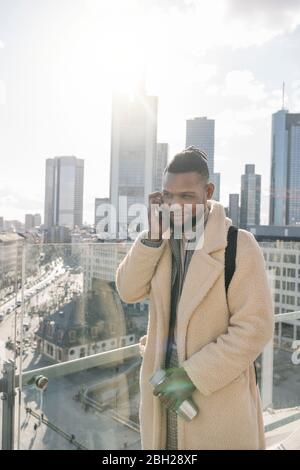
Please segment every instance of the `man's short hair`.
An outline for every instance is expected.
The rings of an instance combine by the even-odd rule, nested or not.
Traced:
[[[165,169],[163,174],[170,173],[177,173],[196,172],[200,174],[202,178],[208,181],[209,179],[209,171],[208,167],[207,156],[205,152],[194,146],[189,146],[184,150],[174,156]]]

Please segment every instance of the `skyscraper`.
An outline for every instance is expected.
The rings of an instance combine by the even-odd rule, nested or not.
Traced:
[[[168,143],[157,143],[157,150],[154,161],[153,176],[153,191],[161,191],[162,187],[162,183],[163,173],[164,170],[167,165],[168,159]]]
[[[230,194],[229,195],[229,199],[228,216],[232,221],[233,225],[237,226],[238,228],[239,224],[239,194],[237,193],[232,193]]]
[[[25,214],[25,231],[30,230],[36,227],[41,225],[41,215],[39,214]]]
[[[25,214],[25,230],[29,230],[33,228],[34,228],[35,224],[34,221],[34,215],[32,214]]]
[[[58,157],[46,159],[45,197],[45,212],[44,221],[45,229],[56,225],[68,227],[72,229],[76,225],[82,225],[83,209],[83,188],[84,166],[84,160],[72,156],[70,157]]]
[[[261,192],[261,175],[255,174],[255,164],[245,164],[245,174],[241,176],[241,197],[240,220],[240,224],[241,228],[247,225],[260,225],[260,214]]]
[[[289,113],[287,109],[282,109],[272,115],[271,166],[270,199],[270,204],[269,225],[294,225],[300,222],[300,206],[299,202],[300,192],[300,113],[295,114]]]
[[[214,149],[215,121],[212,119],[207,119],[207,117],[195,117],[197,118],[186,120],[186,147],[193,145],[206,153],[208,157],[208,165],[210,176],[214,173]]]
[[[39,214],[34,214],[34,226],[37,227],[35,226],[40,226],[41,224],[41,214],[37,213]]]
[[[110,199],[111,203],[116,210],[117,219],[126,225],[123,216],[124,212],[133,204],[139,203],[148,204],[148,194],[152,192],[153,180],[153,171],[154,161],[156,157],[157,135],[157,97],[151,96],[147,96],[143,84],[141,84],[135,94],[131,96],[124,93],[114,93],[112,104],[111,145]],[[127,207],[119,207],[119,196],[127,196]],[[128,217],[128,223],[134,217]],[[119,220],[119,211],[122,215]]]
[[[215,187],[213,195],[213,199],[217,201],[221,200],[220,199],[220,173],[212,173],[211,177],[210,179],[212,183],[213,183]]]
[[[208,158],[208,166],[210,178],[210,181],[214,183],[215,189],[213,197],[215,200],[219,200],[220,196],[220,173],[214,173],[214,162],[215,140],[215,120],[204,117],[195,117],[197,118],[190,119],[186,121],[186,147],[193,145],[206,153]]]

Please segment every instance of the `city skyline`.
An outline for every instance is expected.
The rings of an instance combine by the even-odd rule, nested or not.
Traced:
[[[300,78],[297,63],[297,53],[300,40],[300,9],[295,2],[286,2],[284,7],[271,2],[262,5],[255,1],[255,11],[232,0],[225,0],[216,7],[206,3],[201,6],[193,2],[152,2],[147,8],[143,2],[111,2],[110,6],[92,0],[86,9],[80,1],[63,1],[59,3],[60,17],[56,16],[57,2],[43,2],[43,6],[38,6],[29,0],[25,5],[17,1],[11,6],[0,0],[0,65],[0,154],[9,164],[4,167],[0,177],[0,214],[6,219],[24,219],[25,213],[43,213],[44,195],[44,161],[57,155],[74,155],[85,160],[86,175],[85,180],[84,221],[92,223],[94,218],[94,198],[109,196],[111,97],[113,87],[123,87],[129,91],[141,71],[146,68],[147,94],[158,96],[158,142],[168,142],[170,158],[185,146],[185,120],[198,116],[205,116],[216,121],[215,150],[215,171],[221,173],[221,202],[227,207],[229,192],[239,192],[240,178],[245,164],[255,164],[256,170],[262,177],[262,200],[261,223],[268,222],[270,183],[271,148],[271,115],[281,109],[282,97],[282,81],[286,83],[285,107],[294,113],[300,110]],[[72,22],[68,22],[68,13],[72,7]],[[30,25],[30,18],[34,11],[34,22]],[[202,31],[195,27],[200,20]],[[264,65],[268,56],[268,68]],[[135,40],[139,36],[138,47]],[[102,40],[105,36],[105,48]]]
[[[113,457],[116,449],[129,453],[150,449],[214,451],[220,449],[300,450],[300,65],[300,0],[108,0],[0,0],[0,315],[0,448],[6,450],[93,450],[104,453],[102,464],[138,464],[138,457]]]

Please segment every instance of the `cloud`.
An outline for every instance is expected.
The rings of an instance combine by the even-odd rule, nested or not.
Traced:
[[[20,217],[24,217],[25,212],[32,213],[41,212],[42,202],[37,198],[28,197],[24,197],[24,194],[16,191],[8,187],[2,187],[0,191],[0,214],[6,218],[12,218],[16,216]]]
[[[6,90],[5,83],[4,81],[0,79],[0,105],[4,104],[6,101]],[[0,49],[2,49],[4,48],[4,44],[0,39]]]
[[[20,200],[11,194],[7,194],[0,197],[0,207],[2,206],[6,206],[15,207],[18,205],[19,201]]]
[[[242,97],[246,97],[249,101],[255,102],[263,100],[266,96],[265,85],[262,83],[256,80],[252,72],[248,70],[236,70],[229,72],[226,76],[225,81],[225,85],[223,93],[224,95],[233,97],[235,96]]]
[[[0,80],[0,105],[3,104],[5,104],[6,100],[6,89],[5,82],[2,80]]]
[[[259,0],[248,2],[240,0],[215,0],[210,2],[206,1],[191,0],[184,2],[165,1],[161,4],[157,3],[149,13],[149,24],[155,24],[157,29],[157,22],[153,21],[155,15],[163,17],[162,25],[167,32],[166,41],[174,44],[178,53],[184,49],[186,53],[194,54],[201,54],[216,47],[229,47],[236,49],[262,45],[277,36],[293,32],[300,23],[300,0],[267,0],[263,1]]]
[[[232,138],[239,136],[251,136],[253,133],[253,127],[249,121],[244,114],[235,110],[230,109],[226,109],[215,116],[218,128],[217,131],[218,138],[223,146]]]
[[[291,90],[291,97],[289,101],[292,109],[291,110],[291,111],[294,110],[294,112],[299,112],[300,106],[300,79],[299,79],[292,81]]]
[[[224,80],[224,84],[216,91],[220,106],[221,111],[214,116],[218,124],[218,137],[224,146],[230,139],[240,137],[248,137],[257,133],[259,128],[263,125],[270,122],[272,113],[279,109],[281,105],[281,89],[268,89],[264,83],[256,79],[252,71],[248,70],[235,70],[228,73]]]
[[[265,118],[281,106],[281,101],[282,93],[281,89],[268,90],[264,83],[256,79],[252,71],[248,70],[234,70],[226,74],[223,87],[220,93],[230,104],[233,109],[238,108],[244,112],[250,118],[254,119],[261,118]]]
[[[300,0],[251,0],[251,2],[247,2],[239,0],[227,0],[227,12],[228,16],[234,16],[252,21],[254,20],[262,25],[274,26],[278,27],[291,28],[295,27],[295,24],[299,23],[300,5]]]
[[[182,55],[179,63],[177,57],[169,58],[167,66],[162,59],[160,65],[162,66],[157,66],[155,63],[147,69],[147,82],[150,83],[150,92],[160,96],[173,94],[173,96],[182,93],[186,96],[187,91],[196,86],[198,91],[205,88],[206,92],[210,84],[216,78],[218,71],[218,66],[212,63],[196,62],[193,58]]]
[[[215,64],[199,63],[201,64],[196,65],[192,71],[191,76],[191,81],[194,83],[199,83],[197,84],[205,83],[209,81],[214,77],[216,76],[218,69],[217,65]]]
[[[225,22],[228,19],[231,25],[232,39],[232,44],[235,48],[246,47],[253,45],[261,45],[277,36],[292,33],[300,23],[300,0],[254,0],[248,2],[237,0],[226,0],[227,8],[225,18]],[[236,34],[237,42],[233,41]]]

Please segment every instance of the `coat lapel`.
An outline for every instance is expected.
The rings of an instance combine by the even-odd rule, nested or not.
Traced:
[[[224,207],[216,201],[210,200],[208,202],[210,209],[210,213],[204,233],[201,247],[194,252],[187,272],[181,296],[178,307],[178,328],[182,331],[186,331],[191,316],[198,305],[199,305],[220,276],[224,271],[224,251],[227,244],[227,232],[229,227],[232,223],[231,219],[227,218],[225,214]],[[223,253],[221,257],[218,253],[221,249]]]
[[[223,271],[223,264],[220,260],[215,259],[209,254],[200,249],[200,250],[194,252],[188,269],[182,291],[181,297],[178,306],[178,319],[181,328],[186,328],[188,322],[191,315],[197,306],[200,304],[204,297],[212,287]]]

